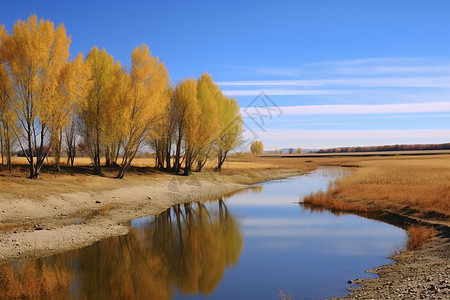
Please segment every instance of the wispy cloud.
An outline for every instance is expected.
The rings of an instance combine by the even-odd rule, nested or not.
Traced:
[[[290,78],[299,78],[309,76],[320,76],[357,75],[390,76],[397,75],[416,76],[419,74],[449,74],[450,68],[450,62],[439,58],[427,57],[376,57],[374,58],[367,58],[348,60],[311,62],[295,66],[241,66],[225,65],[217,66],[225,69],[234,70],[237,72],[257,76],[266,76]]]
[[[309,88],[326,86],[331,87],[360,87],[364,88],[381,87],[415,87],[438,88],[450,88],[450,76],[435,76],[433,77],[402,77],[394,78],[390,77],[368,78],[351,78],[329,79],[299,80],[272,80],[250,81],[228,81],[218,82],[218,85],[223,86],[253,86],[257,87],[268,86],[290,86],[309,87]]]
[[[351,91],[339,90],[307,90],[285,89],[255,89],[253,90],[223,90],[223,93],[228,96],[257,96],[263,92],[267,95],[332,95],[349,93]]]
[[[376,58],[369,58],[349,60],[339,61],[327,61],[312,63],[305,65],[309,70],[320,70],[327,74],[350,75],[396,75],[401,74],[406,75],[429,74],[449,74],[450,68],[450,63],[436,58],[428,57],[380,57]]]
[[[401,114],[443,112],[450,112],[450,102],[433,102],[429,103],[412,103],[390,104],[366,105],[316,105],[294,106],[267,107],[261,108],[267,110],[274,111],[281,109],[283,115],[330,115],[353,114]],[[244,116],[248,110],[241,109]]]

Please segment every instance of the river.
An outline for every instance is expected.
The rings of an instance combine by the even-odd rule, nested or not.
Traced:
[[[159,216],[137,219],[130,222],[131,232],[124,236],[108,238],[85,248],[26,262],[17,262],[9,266],[12,272],[19,272],[22,279],[37,277],[42,274],[41,284],[64,286],[58,290],[40,298],[47,299],[236,299],[280,299],[280,290],[296,299],[320,299],[348,295],[348,280],[376,276],[364,271],[391,262],[387,258],[392,252],[401,249],[406,239],[405,231],[391,225],[350,214],[336,215],[326,211],[311,211],[298,204],[302,197],[312,192],[325,189],[336,179],[346,174],[345,168],[329,167],[319,169],[306,175],[257,184],[253,188],[208,202],[184,204],[171,207]]]

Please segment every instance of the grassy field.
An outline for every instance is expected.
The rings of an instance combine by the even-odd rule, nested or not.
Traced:
[[[450,215],[450,156],[446,155],[436,156],[393,157],[385,158],[376,157],[366,158],[326,158],[314,161],[318,164],[330,164],[356,167],[350,176],[339,180],[325,192],[310,195],[304,199],[305,203],[312,204],[336,210],[351,211],[365,211],[388,210],[427,219],[447,220]]]

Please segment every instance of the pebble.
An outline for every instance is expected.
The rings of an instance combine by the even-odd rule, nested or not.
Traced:
[[[346,298],[349,299],[449,299],[450,289],[450,246],[449,239],[439,237],[430,242],[414,252],[408,252],[399,254],[394,257],[398,262],[374,269],[373,271],[381,276],[379,278],[367,279],[358,282],[362,287],[350,290],[353,292]],[[348,283],[353,283],[351,279]]]

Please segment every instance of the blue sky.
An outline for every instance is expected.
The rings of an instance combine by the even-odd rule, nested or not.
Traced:
[[[104,47],[117,60],[129,65],[131,51],[142,43],[147,44],[154,55],[164,61],[175,84],[182,78],[197,77],[205,71],[210,73],[226,94],[237,98],[243,110],[247,127],[246,140],[261,139],[267,149],[290,147],[315,148],[406,143],[437,143],[450,142],[450,20],[450,1],[407,0],[303,1],[241,1],[212,2],[208,1],[188,1],[181,3],[174,1],[19,1],[3,1],[0,11],[0,22],[10,30],[17,19],[24,19],[33,14],[65,25],[72,38],[71,54],[87,53],[92,46]],[[266,96],[256,98],[263,91]]]

